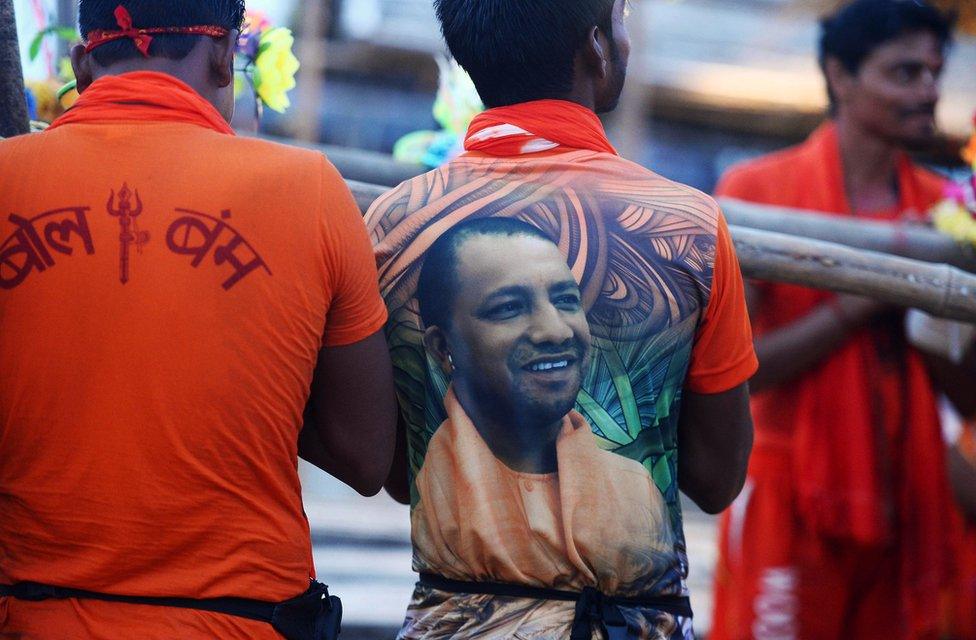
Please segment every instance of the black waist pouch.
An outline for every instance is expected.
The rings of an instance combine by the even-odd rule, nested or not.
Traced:
[[[342,613],[341,600],[336,596],[329,594],[327,586],[314,581],[309,590],[303,596],[275,605],[270,622],[271,626],[288,640],[336,640],[340,633]]]
[[[135,604],[193,609],[230,615],[268,623],[287,640],[334,640],[339,637],[342,617],[342,606],[339,598],[330,594],[327,586],[312,580],[309,589],[300,596],[281,603],[274,603],[242,598],[225,598],[203,599],[130,596],[102,593],[30,582],[19,583],[15,585],[0,585],[0,595],[30,601],[76,598]]]

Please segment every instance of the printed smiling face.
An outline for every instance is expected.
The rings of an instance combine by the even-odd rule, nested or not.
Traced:
[[[512,424],[549,426],[561,420],[573,407],[582,381],[582,374],[590,347],[590,335],[578,285],[556,245],[540,238],[524,235],[473,235],[457,246],[457,289],[451,311],[450,327],[445,332],[453,366],[453,381],[459,397],[477,405],[478,412],[492,416],[495,420]]]

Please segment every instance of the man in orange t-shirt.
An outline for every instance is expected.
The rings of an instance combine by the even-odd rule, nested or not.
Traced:
[[[72,52],[81,98],[48,132],[0,141],[0,638],[276,638],[290,619],[281,608],[274,628],[266,621],[272,605],[306,593],[315,570],[296,466],[300,454],[366,495],[380,490],[392,457],[396,412],[390,362],[381,330],[386,319],[370,244],[357,208],[341,177],[320,154],[235,137],[228,125],[233,103],[233,54],[244,7],[238,1],[105,3],[82,0],[79,19],[88,42]],[[228,608],[254,612],[257,605],[267,616],[228,615]],[[55,599],[33,601],[37,593],[54,593]]]
[[[906,343],[903,312],[868,300],[788,285],[757,282],[749,291],[760,369],[753,381],[756,445],[745,490],[723,518],[716,582],[714,637],[718,640],[754,638],[931,638],[938,634],[940,595],[947,583],[949,559],[943,537],[951,514],[936,397],[923,357]],[[951,24],[924,1],[858,0],[824,22],[820,57],[833,103],[833,118],[801,145],[736,167],[723,177],[716,191],[720,196],[875,220],[920,219],[942,195],[943,179],[911,163],[903,148],[932,138],[939,80]]]
[[[415,569],[423,572],[400,635],[409,638],[492,636],[497,612],[504,618],[504,636],[535,640],[554,638],[693,638],[687,584],[688,561],[683,533],[679,488],[709,512],[723,509],[740,490],[751,442],[747,381],[756,367],[741,277],[725,219],[711,198],[618,157],[596,114],[613,109],[623,85],[629,48],[625,0],[581,0],[569,12],[553,0],[441,0],[436,4],[443,31],[454,57],[469,72],[488,110],[473,120],[465,141],[466,152],[440,169],[407,182],[380,198],[367,214],[390,318],[387,325],[405,428],[388,489],[441,534],[427,539],[423,529],[414,529]],[[643,506],[643,527],[633,527],[632,491],[607,492],[600,507],[573,512],[549,497],[555,485],[542,465],[539,490],[508,491],[486,478],[477,493],[505,503],[470,510],[495,532],[514,524],[513,543],[528,521],[548,523],[546,540],[525,539],[518,564],[505,560],[514,545],[483,545],[475,563],[426,563],[424,558],[448,557],[454,546],[433,541],[456,536],[462,545],[477,544],[480,534],[468,528],[467,509],[458,511],[458,522],[438,506],[436,489],[471,439],[451,437],[467,423],[484,426],[458,389],[459,411],[447,389],[456,382],[442,357],[433,365],[424,346],[424,334],[438,322],[419,317],[418,280],[422,267],[439,275],[441,283],[428,289],[449,298],[465,287],[449,264],[428,266],[432,244],[458,225],[483,218],[515,219],[531,225],[558,247],[579,288],[579,311],[586,315],[592,340],[589,362],[580,368],[565,357],[573,341],[566,333],[544,330],[556,304],[530,302],[524,287],[503,287],[497,303],[465,307],[464,333],[445,332],[446,355],[458,351],[484,370],[465,378],[491,400],[478,403],[509,435],[486,445],[513,463],[539,454],[537,442],[517,429],[535,409],[554,399],[538,389],[563,385],[569,368],[582,375],[574,410],[589,426],[598,447],[612,456],[618,470],[642,466],[654,482]],[[482,348],[485,332],[512,333],[525,326],[505,360]],[[559,483],[585,477],[595,457],[586,455],[572,469],[559,468]],[[515,267],[533,266],[527,254],[498,249],[494,257]],[[604,484],[610,465],[592,475],[592,489]],[[513,569],[513,565],[547,569],[531,577]],[[628,556],[639,578],[613,563]],[[461,485],[440,495],[466,495],[472,487]],[[509,389],[535,390],[513,402]],[[666,505],[666,520],[654,519],[658,502]],[[529,503],[523,520],[509,518]],[[526,363],[524,353],[541,354]]]

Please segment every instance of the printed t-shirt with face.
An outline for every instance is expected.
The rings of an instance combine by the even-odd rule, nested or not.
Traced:
[[[232,596],[279,602],[304,592],[313,573],[309,528],[303,512],[297,466],[297,439],[319,348],[355,343],[383,328],[387,312],[378,294],[372,250],[358,208],[336,170],[319,154],[233,136],[214,109],[185,85],[167,76],[139,73],[101,80],[86,91],[70,122],[47,132],[0,141],[0,584],[30,581],[124,595],[206,598]],[[277,638],[270,625],[218,614],[84,600],[35,603],[0,597],[0,636],[28,637]]]
[[[738,265],[725,221],[712,199],[616,156],[594,113],[569,103],[542,101],[483,113],[468,132],[468,152],[435,171],[406,182],[376,202],[367,215],[379,266],[381,290],[391,315],[387,328],[408,435],[413,511],[414,569],[459,580],[503,582],[578,591],[589,586],[613,595],[686,596],[687,563],[677,486],[677,427],[682,393],[721,393],[744,383],[757,369]],[[537,227],[558,246],[579,286],[593,344],[570,425],[588,424],[588,438],[571,437],[575,430],[566,425],[556,445],[558,464],[555,474],[530,478],[478,453],[487,451],[470,414],[449,391],[450,379],[424,351],[422,322],[416,298],[418,279],[426,252],[437,238],[459,223],[488,216],[514,218]],[[500,635],[537,638],[562,635],[573,618],[573,604],[501,598],[491,616],[459,621],[456,609],[485,603],[443,597],[419,586],[401,637]],[[625,613],[634,628],[691,633],[689,625],[648,610]]]

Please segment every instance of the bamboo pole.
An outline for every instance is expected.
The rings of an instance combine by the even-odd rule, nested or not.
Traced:
[[[13,3],[13,0],[0,0],[0,137],[10,137],[27,133],[30,129],[24,86],[22,69]]]
[[[948,264],[936,264],[780,233],[731,225],[731,231],[743,273],[746,277],[861,295],[906,308],[917,308],[938,317],[976,323],[976,277]],[[389,189],[384,186],[346,180],[362,212]]]
[[[976,276],[946,264],[933,264],[781,233],[731,226],[732,236],[743,273],[748,277],[767,281],[782,282],[864,296],[898,306],[920,309],[938,317],[976,323]]]
[[[720,198],[720,203],[730,225],[783,233],[813,239],[930,262],[950,264],[971,272],[976,272],[976,250],[934,230],[919,225],[900,223],[895,224],[884,222],[839,217],[812,211],[766,206],[730,198]]]
[[[262,134],[260,138],[282,144],[291,145],[314,150],[324,154],[345,179],[389,187],[393,187],[423,173],[429,169],[423,165],[397,161],[390,155],[378,152],[346,147],[276,137]]]
[[[931,229],[918,225],[899,224],[846,218],[807,210],[761,205],[731,198],[721,198],[720,203],[730,225],[783,233],[934,263],[946,263],[976,274],[976,250]],[[315,149],[327,155],[343,176],[362,183],[392,187],[426,171],[423,166],[397,162],[385,154],[291,141],[278,140]]]
[[[329,8],[324,0],[315,0],[301,4],[302,23],[297,45],[297,54],[302,63],[298,74],[295,111],[292,121],[294,137],[305,142],[318,142],[320,124],[319,109],[325,85],[324,75],[326,66],[326,34],[322,24],[331,17]]]

